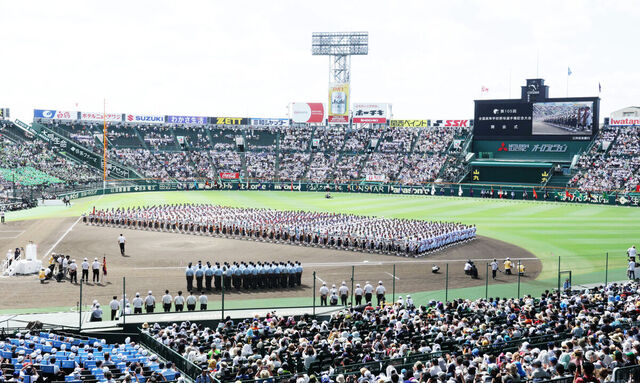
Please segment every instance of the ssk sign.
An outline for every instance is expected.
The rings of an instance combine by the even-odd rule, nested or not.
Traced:
[[[130,123],[135,123],[156,124],[160,124],[164,123],[164,116],[143,115],[129,114],[125,114],[125,122]]]
[[[470,120],[454,119],[450,119],[448,120],[438,120],[432,121],[432,127],[470,127]]]

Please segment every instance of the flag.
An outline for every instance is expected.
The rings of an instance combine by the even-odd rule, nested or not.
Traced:
[[[565,192],[566,199],[567,198],[569,199],[573,197],[574,196],[570,193],[569,192],[567,189]]]
[[[103,257],[102,270],[103,268],[103,275],[107,276],[107,268],[106,257]]]
[[[500,199],[504,196],[503,195],[501,188],[500,189],[498,194]]]
[[[484,93],[489,91],[489,89],[483,85],[482,87],[481,85],[481,92]]]
[[[533,188],[533,195],[534,199],[537,199],[537,194],[535,190],[535,188]]]
[[[636,192],[640,192],[640,184],[639,184],[637,185],[636,186],[636,190],[635,188]]]
[[[435,195],[436,191],[435,186],[433,183],[431,189],[431,194],[432,196]]]
[[[463,195],[463,191],[460,185],[459,184],[459,188],[458,195],[461,196]]]
[[[569,77],[572,73],[572,72],[569,66],[568,69],[568,75]]]

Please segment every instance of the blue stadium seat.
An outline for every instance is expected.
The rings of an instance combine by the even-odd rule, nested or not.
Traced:
[[[54,366],[52,365],[41,365],[41,370],[43,374],[54,374]]]

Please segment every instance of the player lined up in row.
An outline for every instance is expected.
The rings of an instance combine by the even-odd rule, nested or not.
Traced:
[[[303,267],[299,261],[275,262],[234,262],[230,264],[226,262],[221,264],[217,262],[212,264],[208,261],[204,264],[199,260],[195,266],[190,262],[185,271],[187,291],[193,291],[195,279],[196,290],[200,291],[205,290],[209,291],[213,289],[219,291],[223,288],[228,291],[233,288],[237,290],[244,289],[261,289],[292,288],[301,285]]]

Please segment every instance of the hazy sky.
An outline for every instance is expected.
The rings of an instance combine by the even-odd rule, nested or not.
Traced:
[[[480,98],[482,85],[490,89],[485,98],[519,97],[519,90],[525,79],[536,77],[537,55],[539,76],[546,79],[552,97],[564,97],[567,90],[567,66],[574,72],[569,79],[569,96],[596,96],[602,83],[601,117],[607,116],[613,110],[640,103],[640,53],[637,42],[640,35],[640,3],[636,1],[425,1],[300,1],[119,1],[58,1],[0,0],[0,107],[11,107],[13,117],[31,121],[33,108],[51,108],[67,110],[101,111],[104,98],[110,112],[215,116],[286,117],[289,102],[327,102],[328,57],[311,56],[311,34],[315,31],[369,31],[369,55],[352,58],[352,102],[392,102],[394,118],[473,118],[473,99]]]

